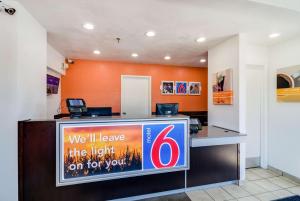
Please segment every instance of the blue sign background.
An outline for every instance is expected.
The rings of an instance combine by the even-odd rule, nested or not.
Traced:
[[[175,167],[181,166],[185,165],[185,150],[184,131],[185,133],[184,123],[176,123],[172,124],[156,124],[144,125],[143,128],[143,169],[155,169],[154,165],[152,164],[151,157],[151,148],[153,145],[154,140],[155,140],[159,133],[168,126],[173,125],[175,125],[174,126],[173,130],[166,136],[171,138],[176,141],[179,147],[179,158]],[[161,161],[165,164],[169,162],[170,160],[170,146],[166,144],[163,144],[161,148],[160,157],[161,155]],[[151,132],[148,131],[151,129]],[[150,138],[148,137],[151,136]]]

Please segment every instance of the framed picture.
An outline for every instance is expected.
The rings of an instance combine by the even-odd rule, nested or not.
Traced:
[[[188,93],[188,82],[184,81],[176,81],[175,84],[175,94],[180,95],[187,95]]]
[[[296,66],[292,66],[283,68],[277,70],[277,101],[280,102],[300,102],[300,65]]]
[[[189,90],[189,95],[201,95],[202,86],[201,88],[201,82],[189,82],[189,88],[188,92]]]
[[[213,104],[216,105],[232,105],[233,103],[233,84],[232,68],[228,69],[215,73],[213,79]]]
[[[162,81],[161,84],[161,94],[166,95],[173,95],[174,93],[174,81]]]

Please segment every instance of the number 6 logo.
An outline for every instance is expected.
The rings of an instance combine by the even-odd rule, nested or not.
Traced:
[[[155,168],[159,168],[174,167],[176,164],[179,158],[179,147],[176,141],[172,138],[166,136],[174,129],[174,125],[170,125],[161,131],[156,138],[153,143],[153,145],[151,149],[151,158],[152,162],[155,167]],[[168,163],[166,164],[164,164],[161,160],[161,149],[164,144],[168,145],[170,148],[170,158]]]

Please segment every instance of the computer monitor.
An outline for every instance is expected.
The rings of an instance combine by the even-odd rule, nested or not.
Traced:
[[[157,103],[156,106],[156,115],[174,115],[178,114],[178,103]]]
[[[77,99],[72,98],[68,98],[67,100],[66,98],[66,103],[69,111],[70,113],[71,118],[78,118],[84,115],[87,111],[86,104],[84,100],[80,98],[79,99],[75,98]]]
[[[90,116],[112,116],[112,107],[88,107],[87,110],[87,115]]]

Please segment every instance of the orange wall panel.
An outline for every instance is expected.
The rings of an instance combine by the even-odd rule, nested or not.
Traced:
[[[70,65],[70,67],[67,71],[65,76],[62,76],[61,85],[62,112],[67,112],[65,101],[66,98],[81,98],[85,99],[87,106],[112,107],[113,112],[120,112],[121,104],[121,75],[135,75],[152,76],[152,111],[155,111],[155,107],[156,103],[179,103],[179,111],[207,111],[207,68],[185,67],[162,65],[129,63],[119,62],[103,61],[75,60],[75,64]],[[173,81],[199,81],[202,85],[202,92],[200,96],[178,95],[161,95],[160,86],[162,80]]]

